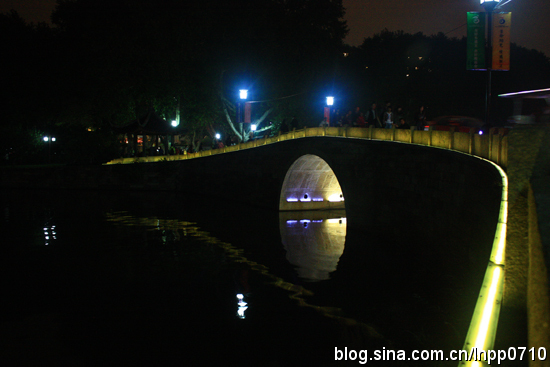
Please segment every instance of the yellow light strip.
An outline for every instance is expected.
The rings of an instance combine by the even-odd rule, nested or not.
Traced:
[[[487,336],[489,330],[489,326],[493,313],[497,296],[497,288],[500,280],[501,274],[501,268],[497,266],[493,269],[492,273],[491,282],[488,293],[487,298],[484,305],[481,320],[475,342],[474,346],[479,350],[484,350],[486,346]]]
[[[504,272],[507,222],[508,202],[508,180],[506,174],[502,168],[492,162],[488,161],[496,167],[501,175],[502,183],[502,191],[500,211],[492,249],[490,258],[470,325],[463,349],[467,351],[468,355],[473,357],[471,361],[461,361],[459,366],[484,366],[481,362],[476,359],[482,351],[486,353],[494,347],[494,339],[495,339],[503,293],[504,281]],[[483,359],[486,359],[487,355],[483,354]]]
[[[491,254],[490,261],[498,265],[504,265],[506,241],[506,235],[507,223],[497,223],[497,229],[495,237],[495,244],[493,245],[493,249]]]

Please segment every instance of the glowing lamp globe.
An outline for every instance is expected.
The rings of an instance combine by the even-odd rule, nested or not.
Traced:
[[[501,0],[480,0],[480,5],[488,11],[492,11],[497,5],[500,1]]]

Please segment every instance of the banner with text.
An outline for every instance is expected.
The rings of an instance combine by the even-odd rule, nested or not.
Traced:
[[[502,71],[510,71],[510,38],[511,16],[510,11],[505,13],[493,13],[492,60],[492,69]]]
[[[467,12],[467,70],[486,70],[485,57],[485,12]]]

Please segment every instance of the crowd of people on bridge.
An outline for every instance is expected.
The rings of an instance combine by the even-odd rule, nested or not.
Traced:
[[[426,107],[420,106],[418,110],[413,116],[411,121],[401,106],[398,106],[394,109],[391,102],[386,102],[384,107],[381,109],[378,108],[376,103],[372,103],[369,109],[363,112],[360,107],[356,107],[355,110],[349,110],[347,113],[343,114],[337,109],[330,111],[330,118],[324,117],[319,126],[356,127],[362,127],[366,128],[370,127],[392,129],[390,128],[405,129],[409,129],[413,126],[422,131],[427,124]]]

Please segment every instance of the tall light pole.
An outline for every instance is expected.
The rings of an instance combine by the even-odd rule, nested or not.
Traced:
[[[240,89],[239,92],[239,100],[237,108],[237,121],[239,125],[239,128],[241,136],[243,136],[243,101],[247,101],[246,100],[248,96],[248,90],[244,89]]]
[[[334,102],[334,97],[332,96],[327,96],[326,99],[326,106],[324,109],[324,119],[325,117],[327,127],[330,126],[330,115],[331,107],[333,106]]]
[[[488,52],[486,52],[487,79],[486,94],[486,100],[485,123],[488,124],[490,123],[491,110],[492,88],[492,25],[493,11],[497,5],[501,0],[480,0],[480,5],[485,9],[487,21],[487,29],[488,27],[487,36],[487,44]]]

